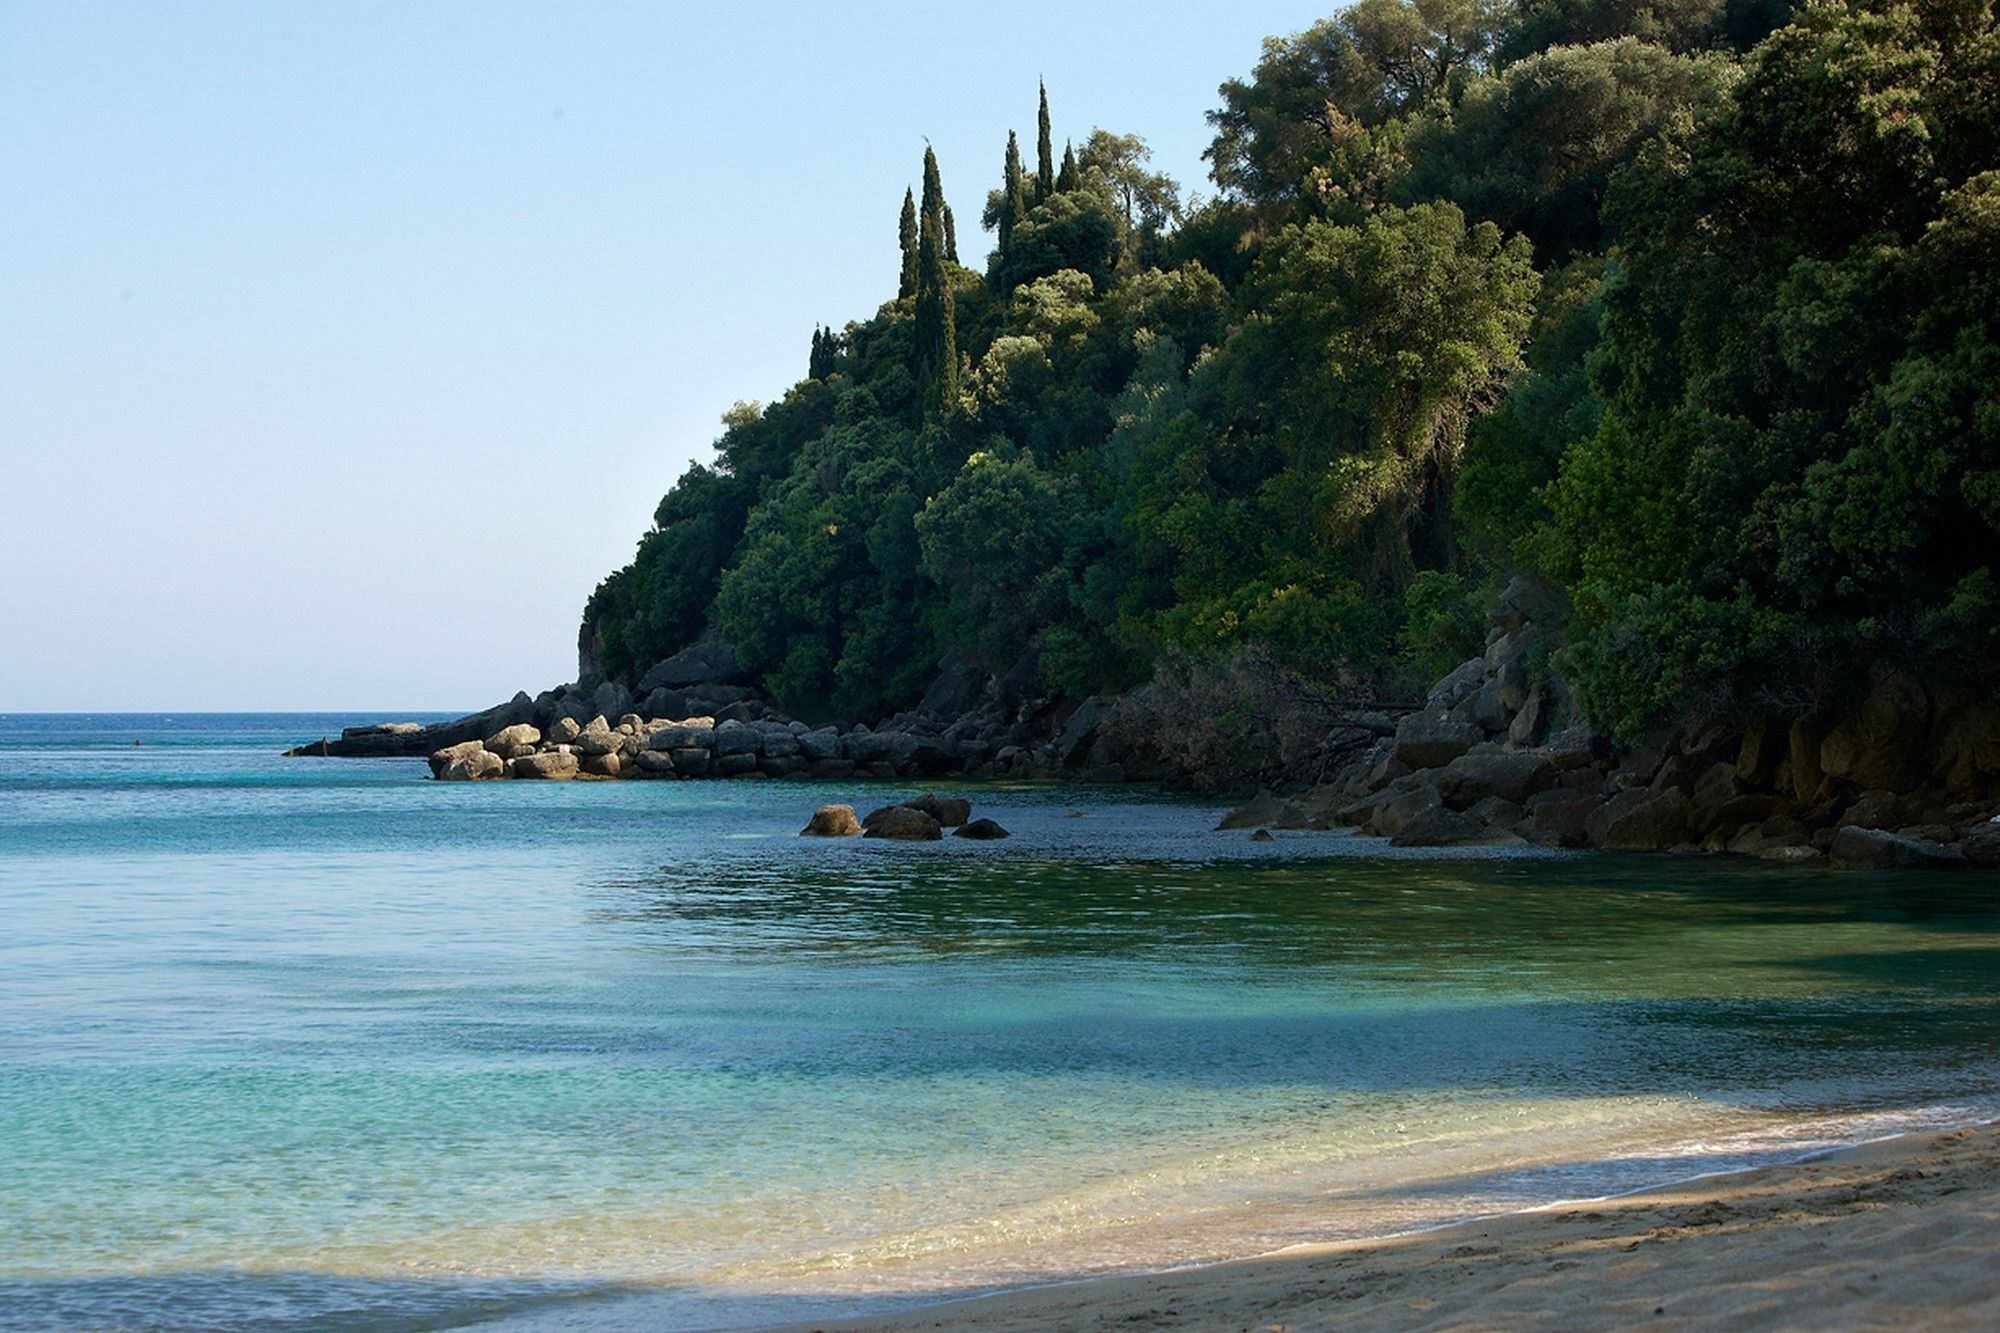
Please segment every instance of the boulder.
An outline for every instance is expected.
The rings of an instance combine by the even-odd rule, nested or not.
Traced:
[[[509,775],[516,779],[569,779],[576,776],[580,766],[576,756],[565,750],[551,750],[517,756],[509,762]]]
[[[428,763],[434,777],[440,777],[447,768],[474,753],[484,752],[484,743],[478,740],[471,740],[436,750],[429,756]]]
[[[1395,739],[1395,758],[1410,769],[1419,770],[1443,766],[1462,755],[1481,737],[1476,723],[1435,708],[1405,716],[1398,726]]]
[[[872,812],[863,823],[865,838],[912,841],[933,841],[942,839],[942,830],[937,820],[925,812],[905,806],[891,806]]]
[[[712,751],[702,747],[682,747],[670,751],[675,771],[683,777],[702,777],[708,775],[712,766]]]
[[[1511,722],[1508,731],[1508,742],[1514,746],[1524,748],[1539,744],[1550,722],[1551,707],[1547,693],[1539,688],[1529,693]]]
[[[840,735],[834,727],[827,726],[805,732],[796,737],[799,752],[810,761],[832,760],[840,758]]]
[[[847,837],[861,833],[861,826],[851,805],[838,804],[822,806],[815,811],[807,825],[801,832],[801,836],[828,837]]]
[[[919,810],[931,816],[943,827],[956,827],[964,824],[970,817],[970,802],[962,798],[942,797],[927,793],[903,804],[908,808]]]
[[[1494,829],[1511,829],[1525,817],[1526,812],[1523,806],[1513,801],[1497,796],[1490,796],[1473,803],[1465,812],[1468,816],[1486,827]]]
[[[1083,763],[1100,729],[1116,718],[1118,702],[1110,695],[1097,695],[1084,700],[1070,715],[1053,745],[1053,761],[1063,767],[1072,767]]]
[[[1838,827],[1857,827],[1867,829],[1894,829],[1903,823],[1903,804],[1892,791],[1864,791],[1840,818]]]
[[[1264,827],[1302,829],[1309,826],[1309,819],[1302,807],[1265,790],[1245,805],[1226,813],[1216,827],[1218,831]]]
[[[1425,705],[1427,710],[1448,711],[1479,691],[1486,678],[1486,665],[1484,657],[1475,657],[1461,664],[1436,683],[1426,696]]]
[[[442,780],[455,781],[497,779],[507,776],[508,763],[496,754],[478,745],[451,760],[436,776]]]
[[[1680,844],[1687,837],[1690,808],[1687,798],[1677,788],[1659,792],[1636,789],[1623,792],[1600,805],[1585,819],[1585,830],[1593,844],[1607,850],[1660,850]]]
[[[1923,762],[1930,721],[1929,699],[1921,685],[1904,671],[1878,668],[1872,675],[1870,689],[1859,705],[1842,715],[1826,733],[1819,746],[1818,767],[1826,775],[1863,789],[1909,790],[1923,774]]]
[[[1483,799],[1494,797],[1517,803],[1524,802],[1527,797],[1556,785],[1558,771],[1547,755],[1534,751],[1503,751],[1465,754],[1451,761],[1436,778],[1436,786],[1445,803],[1461,810]]]
[[[1402,830],[1391,837],[1391,845],[1399,847],[1432,847],[1520,841],[1511,834],[1497,833],[1467,815],[1436,806],[1411,819]]]
[[[965,661],[950,661],[945,663],[917,706],[917,711],[940,720],[956,719],[971,711],[981,703],[988,677],[985,672]]]
[[[1832,863],[1843,868],[1874,869],[1960,869],[1968,865],[1968,858],[1960,848],[1882,830],[1848,826],[1836,832],[1828,853]]]
[[[676,775],[677,770],[672,756],[666,752],[651,750],[642,750],[632,759],[635,775],[661,777],[668,777]]]
[[[806,771],[808,776],[818,779],[837,779],[849,777],[855,772],[857,766],[853,760],[835,758],[808,760]]]
[[[504,758],[512,759],[527,753],[542,740],[541,732],[531,724],[519,723],[501,729],[485,739],[485,747]]]
[[[1962,843],[1960,849],[1970,865],[1979,869],[2000,870],[2000,822],[1988,821],[1974,828]]]
[[[1514,576],[1497,596],[1490,620],[1498,628],[1510,632],[1529,624],[1550,627],[1558,626],[1566,620],[1571,610],[1569,599],[1560,589],[1533,574],[1523,573]]]
[[[959,826],[954,832],[954,836],[971,840],[995,840],[1010,837],[1009,832],[992,819],[983,817],[971,820]]]
[[[1528,826],[1538,840],[1552,842],[1565,847],[1583,847],[1589,845],[1590,837],[1586,826],[1590,815],[1602,802],[1602,798],[1594,794],[1578,793],[1558,788],[1536,794],[1526,804]]]
[[[666,751],[696,748],[707,750],[713,747],[716,733],[716,723],[710,717],[692,717],[679,722],[669,723],[652,728],[647,735],[647,748]]]
[[[754,752],[737,751],[729,753],[715,753],[707,771],[718,777],[742,777],[758,771],[759,759]]]
[[[718,759],[742,755],[754,756],[761,751],[764,745],[764,735],[758,727],[744,722],[731,720],[720,722],[715,728],[711,748]]]
[[[719,635],[708,634],[691,646],[655,664],[638,682],[638,692],[643,695],[660,688],[682,688],[700,685],[725,685],[740,682],[745,674],[738,655]]]
[[[573,742],[577,739],[582,729],[576,719],[566,716],[560,716],[553,720],[547,732],[547,739],[554,743],[565,744]]]
[[[1393,791],[1378,803],[1363,826],[1363,831],[1372,835],[1393,838],[1400,835],[1443,807],[1442,799],[1435,787],[1419,785],[1400,791]]]
[[[624,769],[623,757],[618,753],[613,751],[602,753],[584,753],[579,760],[579,767],[582,773],[600,777],[615,778],[620,776]]]
[[[611,728],[603,715],[593,717],[579,732],[572,743],[581,754],[589,756],[601,756],[614,753],[621,748],[624,737]]]
[[[612,681],[604,681],[589,696],[590,707],[596,716],[607,717],[618,716],[630,710],[632,703],[632,695],[621,685]]]
[[[1565,772],[1591,767],[1603,757],[1603,748],[1595,737],[1584,727],[1571,726],[1551,735],[1544,748],[1557,768]]]

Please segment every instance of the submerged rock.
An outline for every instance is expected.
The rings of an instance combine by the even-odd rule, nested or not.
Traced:
[[[1010,837],[1010,832],[990,818],[983,817],[966,822],[955,830],[954,836],[971,840],[995,840]]]
[[[1289,829],[1302,829],[1309,826],[1309,819],[1304,808],[1265,790],[1245,805],[1226,813],[1216,827],[1220,831],[1266,827]]]

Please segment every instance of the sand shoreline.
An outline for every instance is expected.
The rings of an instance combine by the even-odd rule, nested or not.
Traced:
[[[791,1329],[976,1329],[1190,1327],[1209,1329],[1623,1327],[1640,1321],[1657,1328],[1741,1327],[1944,1328],[2000,1327],[2000,1124],[1891,1136],[1784,1164],[1710,1175],[1604,1199],[1541,1206],[1393,1237],[1292,1247],[1272,1254],[1165,1272],[1103,1277],[1014,1290],[867,1317],[782,1326]]]

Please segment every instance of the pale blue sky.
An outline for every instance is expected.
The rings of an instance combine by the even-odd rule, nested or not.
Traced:
[[[1048,78],[1058,142],[1100,126],[1147,137],[1160,168],[1199,188],[1216,84],[1252,66],[1261,36],[1301,29],[1330,6],[1269,0],[894,5],[104,4],[0,2],[0,445],[8,504],[0,530],[0,710],[469,708],[571,678],[578,613],[597,578],[627,560],[660,495],[694,457],[708,458],[719,414],[737,399],[771,399],[802,374],[813,324],[868,316],[894,288],[896,214],[930,137],[970,260],[988,248],[974,221],[1013,127],[1032,154],[1036,76]]]

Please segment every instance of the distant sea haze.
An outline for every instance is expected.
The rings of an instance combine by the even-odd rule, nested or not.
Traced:
[[[380,714],[0,717],[0,948],[0,1327],[444,1325],[506,1313],[675,1324],[838,1314],[1046,1278],[1211,1259],[1639,1186],[1884,1131],[1987,1115],[2000,1052],[2000,907],[1957,878],[1826,878],[1802,896],[1795,877],[1761,865],[1536,853],[1411,854],[1345,834],[1219,834],[1214,809],[1131,790],[984,784],[959,789],[1015,834],[1003,844],[802,841],[796,833],[821,802],[888,803],[910,787],[767,782],[434,784],[422,760],[281,760],[280,748]]]

